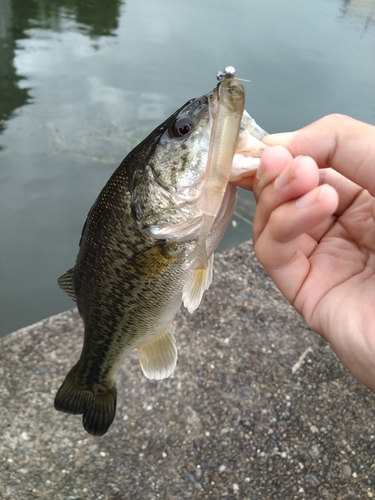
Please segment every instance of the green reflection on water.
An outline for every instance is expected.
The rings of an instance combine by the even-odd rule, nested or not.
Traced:
[[[12,5],[14,34],[16,38],[24,38],[26,29],[33,28],[48,29],[56,31],[61,31],[61,18],[70,18],[78,23],[84,33],[92,38],[96,38],[102,36],[113,36],[115,31],[118,27],[120,12],[120,7],[124,4],[124,0],[34,0],[30,1],[20,0],[13,0]]]
[[[94,40],[103,36],[114,36],[119,23],[120,7],[126,2],[119,0],[0,0],[0,7],[0,134],[4,128],[5,122],[12,114],[14,110],[32,101],[28,87],[20,87],[19,82],[25,79],[20,75],[16,74],[14,60],[17,40],[31,37],[28,30],[36,28],[58,32],[62,31],[62,20],[72,19],[77,25],[77,29]]]
[[[0,154],[1,175],[0,218],[2,235],[0,281],[1,322],[0,335],[73,305],[56,286],[56,277],[74,263],[81,228],[88,209],[111,173],[132,148],[187,99],[208,91],[215,84],[214,77],[222,62],[236,65],[253,83],[247,87],[248,110],[266,130],[277,131],[303,125],[327,112],[345,112],[367,120],[374,120],[373,80],[367,69],[374,64],[373,53],[367,54],[374,26],[374,2],[363,0],[323,0],[296,2],[291,0],[243,1],[190,0],[186,2],[175,0],[130,0],[126,2],[114,0],[0,0],[0,140],[4,147]],[[255,207],[252,194],[240,192],[235,215],[219,249],[237,244],[251,237],[251,223]],[[61,57],[62,69],[50,59]],[[82,46],[81,54],[74,44]]]

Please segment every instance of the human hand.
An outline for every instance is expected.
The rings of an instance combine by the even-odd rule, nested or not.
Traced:
[[[375,142],[375,127],[341,115],[330,115],[296,132],[268,136],[265,140],[271,147],[263,153],[257,177],[242,180],[240,185],[254,190],[257,201],[253,232],[256,254],[260,262],[286,298],[304,318],[309,327],[325,338],[344,365],[362,383],[375,393]]]

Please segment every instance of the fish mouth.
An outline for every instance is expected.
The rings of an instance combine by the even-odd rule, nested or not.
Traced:
[[[200,121],[204,116],[210,108],[210,101],[212,92],[208,93],[210,94],[205,94],[199,97],[192,100],[188,105],[183,108],[177,116],[177,120],[181,116],[186,117],[190,117],[194,122],[197,127]]]
[[[263,151],[268,146],[263,142],[263,138],[268,135],[266,131],[261,128],[249,114],[245,109],[241,121],[241,125],[234,157],[233,159],[229,182],[235,182],[244,177],[254,175],[259,167],[260,158]],[[219,102],[219,91],[220,81],[213,91],[207,95],[209,106],[209,120],[207,126],[206,125],[208,137],[210,137],[214,120],[218,110]]]
[[[266,131],[261,128],[249,114],[245,110],[242,117],[240,130],[235,153],[232,164],[231,172],[229,178],[229,182],[236,182],[245,177],[250,177],[254,176],[259,166],[262,153],[268,146],[263,142],[263,138],[268,135]]]
[[[242,115],[240,130],[230,175],[229,182],[236,182],[240,179],[246,176],[250,176],[255,174],[260,162],[260,158],[263,151],[267,146],[262,140],[267,134],[245,110]],[[209,93],[206,96],[208,104],[208,121],[202,133],[200,138],[202,146],[206,148],[210,141],[214,120],[218,111],[219,101],[219,93],[220,81],[215,88]]]
[[[148,232],[154,239],[180,242],[196,238],[200,232],[203,214],[199,206],[199,202],[204,184],[210,143],[214,122],[219,106],[219,83],[212,91],[189,102],[172,117],[175,121],[182,117],[189,117],[197,126],[201,119],[206,119],[205,123],[194,138],[198,143],[198,148],[201,152],[201,158],[200,167],[192,173],[188,170],[188,175],[184,176],[178,186],[162,182],[156,170],[149,165],[148,172],[152,185],[159,191],[163,200],[168,198],[173,209],[173,219],[156,220],[146,226],[142,225],[142,229]],[[232,200],[234,187],[232,183],[246,176],[254,175],[259,165],[261,153],[267,146],[262,142],[262,138],[268,134],[257,125],[257,124],[245,110],[242,116],[239,135],[233,160],[227,189],[228,193],[228,200]],[[227,202],[222,207],[213,225],[213,230],[220,224],[231,203]],[[177,138],[178,143],[183,144],[184,138]],[[170,130],[166,130],[164,134],[170,134]]]
[[[220,82],[207,96],[208,100],[210,117],[213,119],[217,112],[218,107],[219,103],[219,93],[218,88],[220,84]]]

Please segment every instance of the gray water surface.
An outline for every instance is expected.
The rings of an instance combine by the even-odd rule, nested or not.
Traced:
[[[230,0],[157,0],[94,0],[0,0],[0,336],[73,306],[73,302],[57,288],[56,278],[74,265],[81,231],[87,212],[106,181],[127,153],[154,128],[190,98],[206,93],[215,86],[217,71],[230,63],[241,76],[252,81],[246,85],[246,108],[263,128],[271,132],[293,130],[332,112],[344,113],[375,124],[375,2],[371,0]],[[251,222],[254,206],[250,193],[242,193],[234,220],[221,244],[221,249],[251,238]]]

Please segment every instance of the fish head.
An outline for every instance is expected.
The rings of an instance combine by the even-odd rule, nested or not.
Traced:
[[[149,162],[157,179],[169,190],[176,192],[181,192],[199,182],[205,171],[210,138],[211,122],[210,103],[213,97],[211,93],[189,101],[163,124],[165,129],[159,140],[152,157]]]
[[[214,119],[217,113],[220,96],[220,82],[211,92],[187,102],[149,135],[131,154],[138,158],[133,163],[131,190],[131,206],[133,215],[140,229],[146,232],[154,239],[166,239],[177,242],[196,238],[199,234],[202,218],[202,213],[199,207],[199,200],[203,189]],[[261,140],[266,134],[245,110],[242,117],[237,147],[234,156],[230,181],[239,180],[248,170],[256,170],[261,153],[266,146]],[[222,207],[215,223],[214,229],[219,225],[223,228],[228,222],[235,205],[235,190],[229,184],[227,196],[223,200]]]
[[[131,202],[132,212],[140,228],[150,234],[153,238],[179,241],[192,238],[193,234],[189,227],[190,222],[195,227],[195,219],[201,215],[197,203],[203,185],[208,155],[213,116],[213,111],[217,101],[216,90],[189,101],[171,116],[148,136],[139,147],[144,153],[140,155],[144,160],[135,164],[131,185]]]

